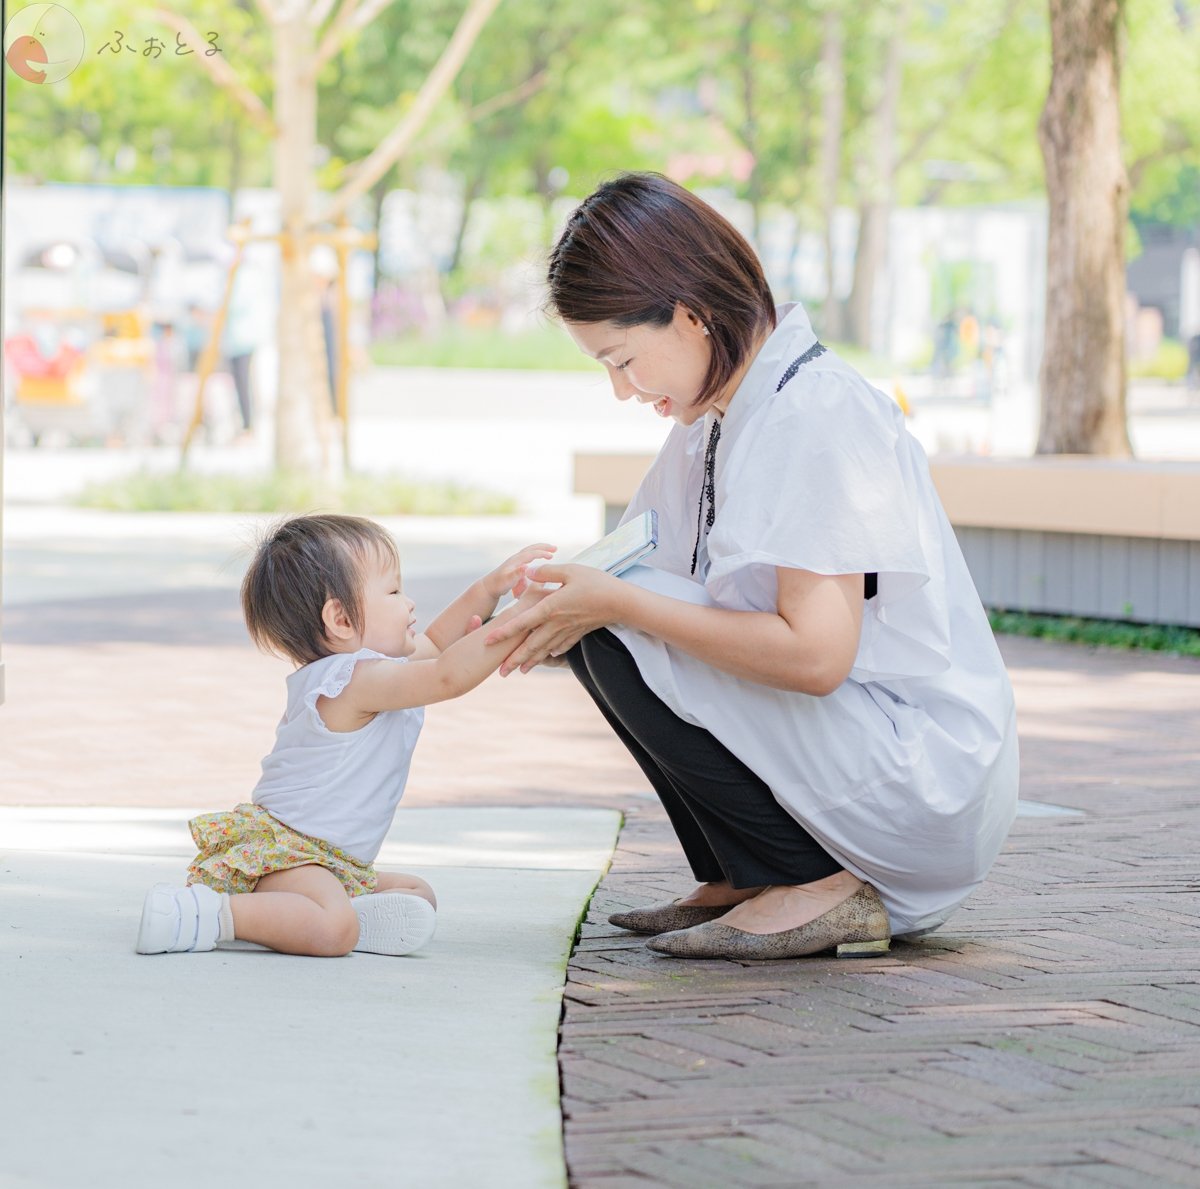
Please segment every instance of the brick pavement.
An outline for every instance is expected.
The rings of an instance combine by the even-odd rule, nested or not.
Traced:
[[[7,611],[3,628],[8,700],[0,709],[0,804],[146,806],[222,809],[245,797],[252,787],[282,711],[287,663],[256,652],[245,636],[234,590],[179,590],[165,593],[18,606]],[[549,669],[489,681],[457,702],[428,707],[403,806],[501,805],[506,806],[584,805],[615,808],[655,800],[640,773],[567,670]],[[422,583],[412,583],[422,603]]]
[[[683,962],[653,955],[638,939],[606,925],[606,914],[619,908],[668,899],[692,886],[664,814],[647,806],[629,814],[612,869],[595,897],[570,969],[560,1047],[567,1155],[573,1187],[604,1189],[657,1185],[686,1187],[867,1185],[1112,1186],[1200,1185],[1200,822],[1200,662],[1008,639],[1001,641],[1017,692],[1023,750],[1023,797],[1083,810],[1083,816],[1020,818],[989,880],[941,931],[878,960],[809,959],[775,963]]]
[[[611,872],[600,887],[570,968],[560,1050],[570,1182],[579,1189],[644,1186],[959,1185],[1111,1186],[1200,1185],[1200,906],[1195,858],[1200,840],[1200,662],[1008,639],[1003,644],[1019,699],[1025,798],[1084,810],[1083,816],[1020,819],[989,881],[941,932],[882,959],[839,963],[825,958],[773,964],[687,963],[660,958],[604,922],[614,907],[664,900],[689,886],[680,853],[641,775],[567,672],[547,671],[488,683],[455,705],[431,708],[405,802],[414,805],[612,805],[628,818]],[[0,711],[0,803],[224,806],[247,791],[278,716],[285,667],[248,647],[227,593],[176,591],[167,599],[95,600],[70,608],[13,609],[4,626],[10,700]]]

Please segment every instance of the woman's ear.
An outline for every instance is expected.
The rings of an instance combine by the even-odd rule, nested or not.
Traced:
[[[693,310],[682,302],[677,302],[675,310],[675,318],[677,327],[685,327],[690,333],[702,336],[708,336],[710,319],[706,316]]]
[[[355,634],[355,629],[350,621],[340,600],[331,598],[326,601],[322,609],[322,620],[326,637],[331,640],[347,641],[353,638]]]

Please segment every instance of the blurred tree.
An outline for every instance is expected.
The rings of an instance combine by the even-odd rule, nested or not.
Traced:
[[[1042,404],[1037,452],[1126,455],[1130,452],[1125,413],[1126,365],[1124,335],[1125,273],[1124,240],[1129,186],[1122,156],[1120,116],[1120,41],[1122,0],[1050,0],[1052,71],[1050,89],[1038,129],[1045,161],[1049,214],[1045,342],[1040,377]]]
[[[612,0],[579,5],[563,0],[507,0],[503,21],[490,23],[420,141],[372,190],[377,213],[388,188],[419,188],[422,178],[452,176],[459,181],[461,201],[456,201],[457,225],[448,263],[439,277],[447,298],[470,289],[492,289],[523,255],[541,247],[552,233],[554,202],[568,186],[588,190],[601,175],[623,168],[652,167],[658,160],[640,143],[650,123],[642,109],[622,107],[622,99],[634,91],[623,38],[638,40],[641,19]],[[345,159],[375,143],[387,128],[378,79],[396,77],[395,65],[376,59],[379,49],[364,42],[340,59],[352,77],[338,80],[339,99],[328,106],[333,157],[324,170],[331,184],[339,184]],[[544,204],[541,225],[507,222],[497,241],[467,258],[468,231],[478,200],[533,195]],[[401,17],[382,29],[378,47],[403,43],[414,60],[423,45],[437,45],[436,31],[420,32],[433,23],[427,6],[414,4],[413,21]],[[403,10],[399,5],[380,18],[387,23]],[[492,215],[503,220],[501,205],[493,205]]]
[[[750,205],[750,230],[761,252],[764,211],[769,204],[782,204],[797,216],[794,227],[819,226],[825,242],[826,276],[832,281],[832,221],[839,205],[858,208],[859,239],[852,290],[845,309],[830,290],[821,317],[823,333],[835,336],[847,314],[857,339],[871,343],[877,274],[886,259],[889,214],[896,201],[972,201],[1026,197],[1041,190],[1041,166],[1034,133],[1048,72],[1038,69],[1048,40],[1041,0],[983,0],[971,5],[924,4],[895,0],[869,7],[846,0],[805,0],[801,3],[693,0],[688,20],[681,21],[678,2],[649,6],[669,50],[656,60],[658,85],[687,87],[698,109],[673,112],[669,159],[678,165],[694,159],[696,170],[679,178],[693,185],[725,184]],[[710,161],[723,152],[728,162],[724,174],[712,176]]]
[[[770,201],[794,208],[815,207],[814,165],[818,156],[820,105],[819,58],[822,32],[816,0],[724,0],[693,0],[689,8],[667,1],[646,9],[667,52],[668,67],[658,70],[650,85],[657,85],[672,122],[663,132],[664,164],[679,181],[700,186],[724,185],[748,204],[750,239],[762,250],[766,206]]]
[[[426,164],[459,178],[461,198],[454,244],[442,282],[447,299],[469,293],[487,300],[510,301],[518,265],[542,254],[555,233],[563,198],[571,192],[581,198],[605,177],[627,169],[662,167],[660,123],[650,110],[651,77],[662,72],[668,55],[641,9],[606,0],[580,5],[568,0],[507,0],[503,22],[493,22],[481,36],[478,49],[457,79],[454,104],[444,105],[445,119],[425,137],[409,162]],[[541,202],[541,219],[530,218],[524,199],[532,195]],[[486,199],[486,225],[475,222],[473,212]],[[531,306],[538,296],[531,290],[526,296]],[[629,45],[639,46],[639,54],[630,56]],[[528,273],[518,284],[532,283]]]
[[[1007,198],[1036,189],[1037,182],[1028,165],[1022,170],[1022,139],[1031,143],[1038,93],[1030,88],[1027,50],[1031,39],[1028,16],[1036,0],[984,0],[970,5],[914,4],[909,0],[891,0],[875,7],[861,36],[876,56],[862,104],[849,139],[851,196],[860,213],[853,285],[846,304],[850,337],[866,350],[875,347],[876,278],[887,256],[887,226],[896,201],[978,201],[984,196],[973,182],[991,177]]]
[[[322,191],[333,192],[346,183],[354,162],[368,155],[395,125],[397,113],[411,104],[453,30],[461,11],[459,0],[394,0],[375,18],[370,35],[352,39],[341,53],[328,60],[319,77],[318,130],[319,155],[325,159],[317,171],[317,182]],[[453,122],[453,102],[449,94],[429,116],[421,138],[379,176],[365,196],[370,212],[357,220],[373,228],[380,228],[384,201],[390,191],[413,183],[419,169],[431,156],[429,148]],[[375,243],[375,274],[379,275],[379,257],[383,244]]]
[[[255,0],[269,33],[272,52],[272,101],[269,109],[224,55],[201,56],[209,43],[188,17],[167,8],[155,12],[196,55],[218,87],[240,104],[249,118],[272,137],[272,183],[280,197],[280,302],[278,326],[279,367],[277,388],[275,462],[281,470],[313,470],[332,465],[338,454],[322,441],[321,424],[328,407],[319,352],[320,326],[316,287],[310,272],[306,238],[322,223],[336,223],[407,152],[451,84],[499,0],[469,0],[450,39],[415,94],[404,96],[393,112],[393,125],[361,160],[347,167],[344,181],[334,194],[321,196],[316,171],[319,159],[317,134],[318,78],[323,68],[366,30],[393,0]]]
[[[897,139],[905,49],[912,9],[911,0],[893,0],[885,7],[884,59],[879,97],[871,117],[873,145],[870,152],[859,158],[857,182],[859,219],[852,288],[847,303],[848,325],[852,340],[866,350],[875,347],[873,332],[876,278],[886,262],[888,226],[895,199],[896,173],[898,164]]]
[[[534,194],[542,201],[543,217],[532,238],[539,246],[548,244],[555,231],[554,202],[569,189],[583,196],[605,175],[624,169],[652,167],[657,161],[642,143],[651,125],[643,111],[627,102],[643,64],[631,62],[625,46],[643,26],[640,16],[612,0],[580,5],[570,0],[509,0],[504,22],[492,25],[481,38],[480,50],[463,73],[457,87],[459,132],[446,164],[464,180],[464,199],[451,272],[463,266],[463,247],[473,204],[481,198]]]
[[[1131,208],[1135,215],[1147,220],[1194,227],[1200,224],[1200,96],[1200,0],[1177,0],[1173,5],[1157,0],[1124,0],[1125,35],[1123,39],[1121,121],[1129,179]]]
[[[844,334],[841,304],[837,297],[835,285],[835,261],[834,220],[837,207],[846,101],[845,54],[846,21],[839,3],[829,3],[823,14],[820,74],[822,132],[820,154],[820,199],[826,283],[826,294],[821,317],[821,331],[827,339],[840,340]]]

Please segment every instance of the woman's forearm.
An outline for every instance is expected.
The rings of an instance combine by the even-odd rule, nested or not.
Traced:
[[[617,621],[654,637],[732,675],[775,688],[823,696],[839,686],[847,674],[838,650],[829,648],[830,633],[839,627],[823,621],[826,617],[815,613],[805,622],[793,624],[778,613],[733,610],[695,605],[625,583],[617,609]]]

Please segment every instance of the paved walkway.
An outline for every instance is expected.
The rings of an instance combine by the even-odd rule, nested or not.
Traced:
[[[1022,817],[988,883],[940,933],[871,962],[685,963],[657,957],[603,922],[614,906],[664,899],[688,886],[680,854],[643,779],[567,673],[553,670],[489,682],[456,705],[430,708],[405,807],[608,806],[628,815],[612,871],[601,886],[570,969],[560,1054],[570,1183],[579,1187],[873,1185],[1200,1185],[1200,914],[1195,856],[1200,850],[1200,662],[1012,640],[1002,643],[1017,689],[1027,801],[1079,811]],[[4,627],[9,702],[0,711],[0,803],[37,805],[220,806],[243,794],[271,737],[285,668],[246,645],[230,600],[235,572],[220,583],[51,601],[41,592],[9,610]],[[434,606],[454,576],[432,567],[416,577],[419,604]]]
[[[1023,797],[1030,799],[986,885],[939,932],[872,962],[823,959],[773,963],[683,962],[657,956],[605,921],[609,911],[677,896],[691,886],[663,814],[653,809],[629,813],[612,870],[597,893],[571,968],[561,1045],[567,1158],[578,1189],[840,1186],[1200,1186],[1200,797],[1200,662],[1011,639],[1001,641],[1017,692],[1023,750]]]
[[[564,970],[581,911],[611,853],[620,815],[612,811],[574,808],[476,809],[402,809],[379,858],[383,867],[416,872],[433,883],[439,898],[438,935],[407,959],[355,953],[343,961],[322,961],[255,950],[150,958],[132,952],[143,895],[156,880],[178,882],[193,851],[182,809],[0,809],[4,927],[0,940],[0,1119],[0,1184],[43,1189],[117,1189],[155,1185],[202,1189],[218,1181],[301,1187],[349,1182],[372,1189],[401,1184],[450,1189],[476,1185],[518,1189],[556,1189],[564,1183],[556,1050]]]

